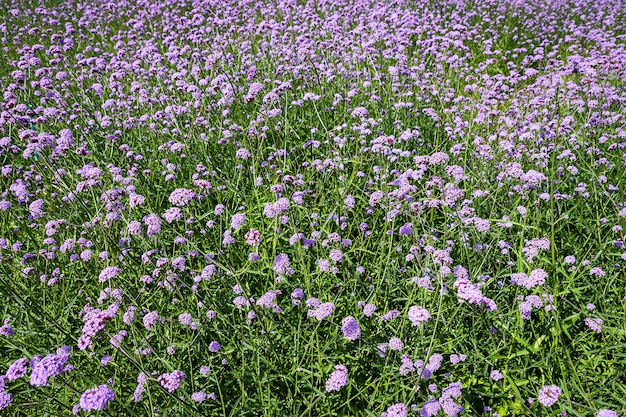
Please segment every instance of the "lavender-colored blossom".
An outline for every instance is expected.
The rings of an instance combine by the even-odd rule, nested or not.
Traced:
[[[162,216],[163,219],[169,224],[173,223],[175,221],[182,219],[183,214],[182,210],[178,207],[171,207],[165,211]]]
[[[319,321],[320,321],[332,315],[335,310],[335,305],[331,302],[327,302],[321,304],[314,308],[307,311],[308,317],[315,317]]]
[[[326,392],[339,391],[343,387],[347,385],[348,381],[347,373],[348,375],[348,369],[343,365],[335,365],[334,369],[326,383]]]
[[[301,299],[304,298],[304,291],[300,288],[295,288],[291,294],[292,304],[295,306],[299,306],[301,302]]]
[[[30,365],[32,370],[30,380],[30,385],[35,386],[48,386],[49,384],[48,379],[52,378],[62,373],[66,370],[66,364],[69,359],[71,347],[65,346],[58,349],[56,354],[50,354],[44,357],[45,358],[36,357],[32,359]]]
[[[490,374],[490,378],[497,382],[498,381],[504,378],[504,375],[498,370],[493,370]]]
[[[13,398],[12,394],[7,392],[3,390],[0,390],[0,411],[4,409],[9,406],[12,402]]]
[[[403,403],[397,403],[387,408],[386,412],[382,413],[380,417],[406,417],[408,412],[408,407]]]
[[[148,313],[144,316],[142,320],[145,328],[149,331],[153,329],[152,328],[159,320],[159,316],[157,312],[153,311]]]
[[[543,386],[539,391],[538,396],[538,400],[544,407],[549,407],[555,404],[558,400],[561,393],[561,389],[555,385],[551,385],[547,386]]]
[[[401,351],[404,347],[404,343],[401,339],[396,337],[393,337],[389,340],[388,345],[389,349],[397,351]]]
[[[275,259],[273,268],[276,274],[281,275],[290,275],[294,273],[293,269],[289,267],[290,265],[289,255],[282,253],[277,255]]]
[[[601,333],[602,332],[602,328],[603,320],[599,318],[585,318],[584,322],[587,327],[593,331],[597,333]]]
[[[597,411],[596,417],[618,417],[618,415],[615,411],[607,409],[602,409]]]
[[[371,304],[366,304],[363,308],[363,314],[367,317],[369,318],[370,317],[373,315],[377,308],[375,304],[373,304],[369,303]]]
[[[183,188],[178,188],[172,191],[168,199],[170,203],[176,206],[182,207],[187,205],[190,201],[196,198],[196,193],[191,190]]]
[[[171,393],[180,387],[185,377],[183,372],[179,370],[175,370],[170,373],[165,373],[161,374],[158,378],[159,383],[166,389]]]
[[[106,385],[102,384],[96,388],[88,389],[81,395],[80,400],[80,408],[86,411],[99,410],[104,410],[110,402],[114,401],[114,391]]]
[[[13,336],[14,332],[12,327],[10,324],[10,320],[9,318],[5,318],[1,327],[0,325],[0,336]]]
[[[200,391],[192,393],[191,398],[194,402],[201,403],[206,400],[207,396],[207,394],[203,391]]]
[[[246,219],[246,215],[242,213],[238,213],[234,215],[233,215],[231,219],[231,222],[230,227],[235,230],[240,230],[243,225],[244,224]]]
[[[430,313],[425,308],[418,306],[413,306],[409,308],[408,314],[408,318],[411,322],[413,326],[417,326],[424,322],[428,321],[430,317]]]
[[[329,258],[334,262],[341,262],[343,259],[343,254],[341,250],[337,249],[334,249],[330,251]]]
[[[11,381],[16,380],[25,376],[28,370],[29,365],[30,361],[26,358],[20,358],[12,363],[9,367],[5,374],[6,380]]]
[[[361,333],[361,329],[358,323],[355,318],[351,316],[346,316],[342,321],[341,331],[342,331],[344,337],[348,340],[352,341],[356,340],[360,337]]]
[[[99,281],[101,282],[105,282],[117,276],[122,272],[121,268],[120,268],[116,266],[110,266],[105,268],[104,268],[99,275]]]
[[[143,222],[147,227],[147,236],[154,236],[161,232],[161,221],[159,217],[155,214],[149,214],[143,218]]]
[[[399,231],[399,235],[411,235],[413,232],[413,227],[412,223],[405,223],[404,225],[400,227]]]
[[[423,405],[420,411],[420,417],[433,417],[437,415],[441,409],[441,404],[433,397],[431,397],[431,399],[425,403]]]
[[[251,246],[258,246],[262,242],[262,238],[261,235],[259,231],[255,229],[250,229],[245,235],[246,243]]]

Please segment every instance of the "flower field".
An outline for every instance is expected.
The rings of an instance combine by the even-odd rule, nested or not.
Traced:
[[[626,6],[623,0],[134,0],[7,0],[0,2],[0,410],[1,416],[421,416],[575,416],[614,417],[626,415]]]

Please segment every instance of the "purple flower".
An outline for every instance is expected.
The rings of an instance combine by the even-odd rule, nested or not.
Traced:
[[[614,411],[607,409],[600,409],[602,410],[598,410],[598,412],[596,415],[596,417],[618,417],[618,414]]]
[[[99,281],[101,282],[105,282],[117,276],[122,272],[121,268],[120,268],[116,266],[110,266],[105,268],[104,268],[99,275]]]
[[[385,322],[392,320],[399,316],[400,312],[401,311],[395,310],[391,310],[384,314],[385,315],[380,316],[380,319]]]
[[[116,315],[119,308],[119,303],[115,302],[109,306],[106,310],[101,310],[94,308],[87,310],[83,316],[84,326],[83,324],[82,335],[78,341],[78,346],[81,351],[92,346],[92,339],[99,331],[103,329],[107,322],[113,319]]]
[[[29,206],[29,208],[30,214],[33,220],[38,219],[44,216],[43,206],[44,204],[44,200],[40,199],[33,201]]]
[[[220,347],[221,347],[218,341],[211,341],[209,345],[209,351],[214,353],[219,351]]]
[[[186,326],[190,326],[194,323],[192,315],[188,313],[181,313],[178,317],[179,323]]]
[[[466,355],[462,354],[451,354],[450,357],[450,362],[453,364],[457,364],[464,361],[467,357]]]
[[[351,341],[355,341],[360,337],[361,333],[361,329],[358,323],[355,318],[351,316],[346,316],[342,321],[341,330],[345,338]]]
[[[155,214],[149,214],[143,218],[143,222],[147,227],[147,236],[153,236],[158,234],[161,230],[161,221],[159,217]]]
[[[403,403],[397,403],[387,408],[386,412],[382,413],[380,417],[406,417],[407,415],[408,410],[407,406]]]
[[[547,273],[541,269],[536,269],[531,272],[529,276],[523,273],[515,273],[511,275],[511,282],[514,284],[525,287],[531,289],[537,286],[544,284],[547,277]]]
[[[2,390],[0,390],[0,410],[2,410],[8,406],[13,400],[12,394],[9,393]]]
[[[198,403],[201,403],[206,400],[207,396],[207,394],[203,391],[198,391],[200,392],[196,392],[192,393],[191,398],[194,401]]]
[[[392,337],[389,341],[388,343],[389,349],[397,351],[401,351],[404,347],[404,343],[401,339],[396,337]]]
[[[250,229],[245,235],[246,243],[251,246],[257,246],[261,244],[262,239],[259,231],[255,229]]]
[[[222,241],[223,246],[227,246],[235,243],[237,241],[236,240],[232,235],[232,231],[229,229],[227,229],[224,233],[223,235],[224,237]]]
[[[564,262],[568,264],[573,264],[577,261],[576,260],[575,256],[569,255],[564,258]]]
[[[145,201],[145,197],[141,195],[134,193],[132,193],[129,198],[129,202],[130,208],[134,208],[144,203]]]
[[[602,332],[602,328],[603,320],[599,318],[585,318],[584,322],[587,326],[588,328],[597,333],[601,333]]]
[[[539,390],[538,395],[538,400],[543,406],[548,407],[552,406],[557,402],[559,397],[561,393],[561,389],[555,385],[550,385],[548,386],[544,386]]]
[[[363,314],[367,317],[369,318],[370,317],[373,315],[377,308],[375,304],[373,304],[369,303],[371,304],[366,304],[363,308]]]
[[[436,397],[431,397],[431,399],[423,405],[421,410],[420,413],[420,417],[432,417],[436,416],[439,412],[441,408],[441,404],[434,398]]]
[[[181,219],[183,214],[181,209],[178,207],[171,207],[165,211],[162,216],[163,219],[167,221],[168,224],[174,223],[173,222]]]
[[[143,320],[142,320],[145,327],[149,332],[151,330],[153,325],[157,323],[159,320],[159,316],[157,312],[155,310],[144,315]]]
[[[300,288],[296,288],[291,294],[292,303],[295,307],[296,306],[300,305],[301,299],[304,298],[304,291]]]
[[[290,268],[290,262],[288,254],[280,253],[282,254],[277,255],[274,262],[274,270],[276,274],[281,275],[290,275],[294,273],[293,269]]]
[[[233,304],[239,308],[246,307],[250,305],[250,303],[246,298],[242,296],[238,296],[233,299]]]
[[[422,322],[426,322],[430,319],[430,314],[425,308],[418,306],[413,306],[409,308],[408,314],[408,318],[411,322],[413,326],[419,326]]]
[[[330,376],[326,383],[326,392],[338,391],[348,383],[348,377],[347,379],[348,369],[343,365],[336,365],[334,369],[335,369]]]
[[[183,372],[179,370],[176,370],[170,373],[165,373],[159,376],[158,380],[162,386],[168,390],[171,393],[180,387],[185,377]]]
[[[26,358],[20,358],[12,363],[9,367],[5,375],[7,380],[10,381],[16,380],[24,376],[27,372],[29,364],[29,360]]]
[[[231,221],[231,228],[237,230],[241,229],[245,221],[246,217],[246,215],[242,213],[238,213],[234,215],[233,214]]]
[[[493,381],[498,381],[504,378],[504,375],[498,370],[493,370],[490,374],[491,379],[495,380]]]
[[[4,321],[4,325],[0,326],[0,336],[13,336],[14,332],[12,326],[8,323],[10,323],[10,319],[5,317]]]
[[[411,235],[413,231],[412,227],[413,227],[412,223],[405,223],[404,225],[400,227],[399,232],[400,235]]]
[[[590,275],[594,275],[600,277],[602,277],[606,275],[606,274],[602,268],[598,267],[595,267],[590,270]]]
[[[196,193],[191,190],[183,188],[178,188],[171,192],[168,200],[172,204],[176,206],[182,207],[187,205],[190,201],[196,198]]]
[[[269,290],[256,300],[256,305],[261,307],[270,308],[275,310],[279,308],[275,301],[277,295],[279,295],[280,291]]]
[[[318,306],[307,311],[307,315],[310,317],[315,317],[319,322],[325,318],[329,317],[333,313],[335,309],[335,305],[331,302],[327,302],[318,305]]]
[[[83,410],[87,411],[98,410],[104,410],[108,404],[114,400],[114,391],[106,385],[102,384],[96,388],[89,389],[84,392],[81,396],[80,401],[80,406]]]
[[[343,259],[343,254],[341,250],[337,249],[332,249],[334,250],[331,250],[329,255],[330,259],[334,262],[341,262]]]
[[[35,386],[49,386],[48,379],[56,376],[64,372],[66,369],[65,365],[69,359],[71,347],[69,346],[65,346],[58,349],[56,354],[49,354],[42,359],[38,356],[32,359],[31,364],[30,363],[32,370],[30,380],[30,385]]]
[[[246,160],[251,156],[251,152],[248,150],[244,148],[239,148],[236,152],[236,156],[238,159],[242,159]]]

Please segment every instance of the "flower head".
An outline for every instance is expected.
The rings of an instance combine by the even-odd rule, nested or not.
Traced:
[[[361,329],[358,323],[355,318],[351,316],[347,316],[347,317],[343,319],[342,324],[341,330],[345,338],[351,341],[357,340],[361,334]]]
[[[543,406],[548,407],[552,406],[557,402],[559,397],[561,393],[561,389],[555,385],[550,385],[548,386],[543,386],[539,391],[538,396],[538,400]]]
[[[83,410],[87,411],[98,410],[104,410],[108,404],[114,400],[114,391],[106,385],[102,384],[100,386],[86,390],[81,396],[80,401],[80,406]]]
[[[326,392],[338,391],[348,383],[348,379],[347,376],[348,372],[347,368],[343,365],[336,365],[335,370],[330,376],[326,383]]]

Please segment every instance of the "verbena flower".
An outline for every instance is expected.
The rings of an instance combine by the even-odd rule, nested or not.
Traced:
[[[84,392],[80,398],[80,406],[83,410],[87,411],[98,410],[104,410],[108,404],[114,400],[114,391],[106,385],[102,384],[96,388],[89,389]]]
[[[25,376],[28,370],[29,364],[30,361],[26,358],[20,358],[12,363],[9,367],[5,374],[7,380],[10,381],[16,380]]]
[[[401,351],[404,347],[404,343],[401,339],[396,337],[393,337],[389,340],[388,345],[389,349],[397,351]]]
[[[174,205],[180,207],[185,206],[192,200],[196,197],[196,193],[192,190],[187,189],[183,188],[178,188],[172,191],[168,199],[169,202]]]
[[[231,222],[230,227],[235,230],[240,230],[243,225],[244,224],[246,219],[246,215],[242,213],[238,213],[234,215],[233,215],[231,219]]]
[[[105,282],[117,276],[122,272],[121,268],[120,268],[116,266],[110,266],[105,268],[104,268],[99,275],[99,281],[101,282]]]
[[[597,333],[601,333],[602,332],[602,328],[603,320],[599,318],[585,318],[584,321],[585,324],[588,328]]]
[[[355,318],[351,316],[346,316],[342,321],[341,330],[345,338],[351,341],[357,340],[361,334],[361,329],[358,323]]]
[[[309,317],[314,317],[320,321],[330,316],[335,310],[335,305],[331,302],[327,302],[318,305],[307,312]]]
[[[0,390],[0,411],[4,409],[9,406],[12,402],[13,398],[12,394],[7,392],[3,390]]]
[[[348,375],[348,369],[343,365],[337,365],[333,368],[335,369],[330,376],[326,383],[326,392],[339,391],[343,387],[347,385],[348,381],[347,373]]]
[[[66,371],[66,364],[69,359],[71,348],[70,346],[65,346],[58,349],[56,354],[50,354],[42,358],[38,356],[32,359],[30,365],[32,370],[30,380],[30,385],[35,386],[48,386],[49,384],[48,380]]]
[[[504,375],[498,370],[493,370],[490,374],[491,379],[492,379],[497,382],[498,381],[504,378]]]
[[[408,314],[408,318],[411,322],[413,326],[417,326],[423,323],[428,321],[430,317],[430,313],[425,308],[418,306],[413,306],[409,308]]]
[[[555,385],[547,385],[549,386],[544,386],[539,390],[538,395],[538,400],[544,407],[549,407],[555,404],[558,400],[561,393],[561,389]]]
[[[386,412],[381,413],[381,417],[406,417],[408,412],[408,407],[403,403],[397,403],[387,408]]]
[[[161,374],[158,378],[159,383],[166,389],[171,393],[180,387],[185,377],[183,372],[179,370],[176,370],[170,373],[165,373]]]

